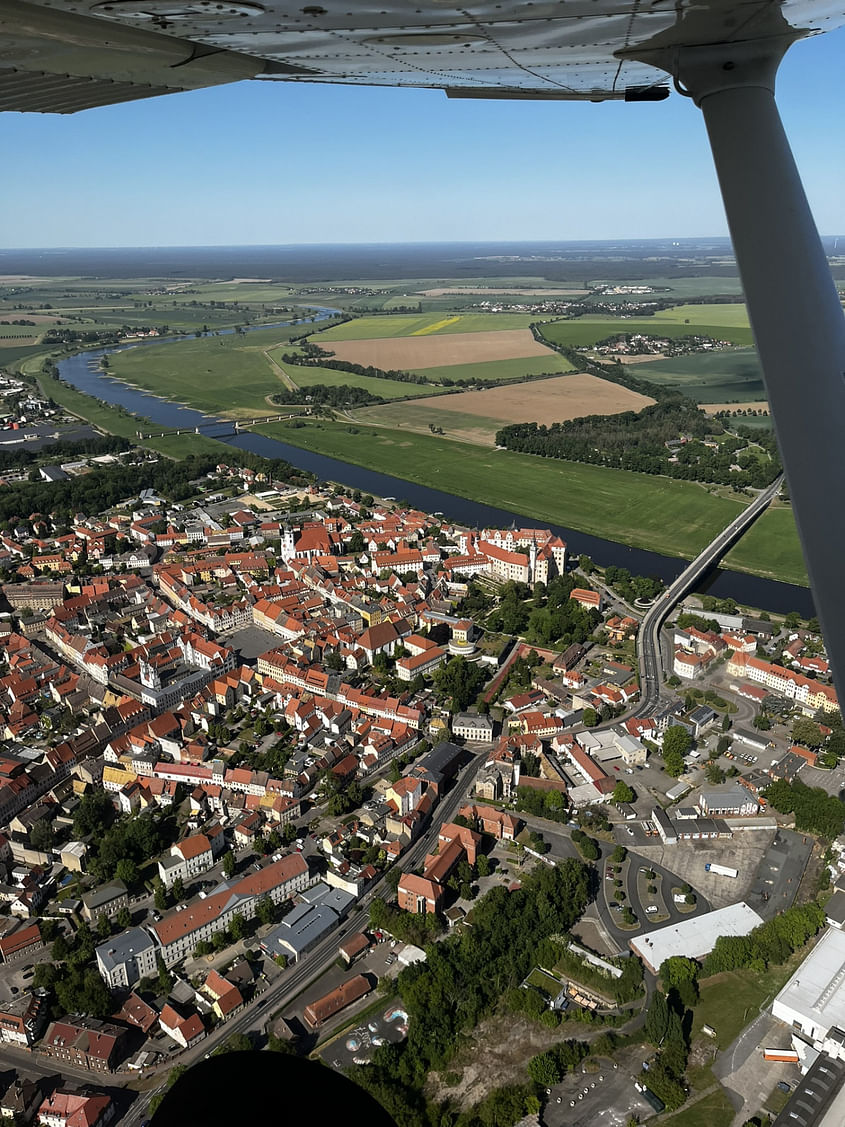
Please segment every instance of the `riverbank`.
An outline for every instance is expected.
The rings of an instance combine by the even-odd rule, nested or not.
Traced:
[[[692,558],[731,522],[744,501],[697,484],[473,446],[432,436],[316,419],[289,424],[266,424],[261,430],[213,440],[208,437],[222,420],[161,399],[105,376],[99,360],[114,349],[102,349],[72,355],[60,361],[61,386],[80,395],[74,406],[60,389],[68,408],[86,416],[85,397],[92,397],[99,425],[131,438],[142,420],[150,419],[156,428],[182,430],[182,435],[152,441],[170,446],[162,453],[185,455],[196,442],[243,449],[265,457],[284,459],[324,479],[380,496],[408,497],[422,511],[446,513],[451,519],[471,527],[503,526],[515,522],[550,526],[568,542],[572,554],[586,553],[598,560],[628,568],[633,574],[656,575],[668,582],[678,574],[680,558]],[[801,579],[800,568],[790,564],[788,549],[779,570],[766,567],[767,561],[744,560],[745,571],[720,571],[705,579],[705,587],[715,595],[783,611],[804,608],[805,616],[814,613],[808,588],[757,577],[761,571]],[[135,348],[157,347],[159,341]]]
[[[672,557],[693,558],[735,517],[743,502],[711,494],[699,484],[575,463],[540,458],[401,431],[321,421],[297,424],[271,424],[255,428],[258,432],[285,443],[477,501]],[[782,517],[747,549],[741,540],[730,567],[803,586],[808,585],[796,533]]]
[[[107,404],[70,386],[55,378],[44,374],[41,369],[45,357],[29,358],[29,369],[26,360],[20,367],[21,373],[36,380],[45,394],[70,414],[87,421],[98,430],[121,437],[172,459],[181,460],[191,455],[214,454],[222,456],[226,444],[202,435],[188,434],[140,440],[137,436],[139,430],[155,430],[154,424],[117,406]]]

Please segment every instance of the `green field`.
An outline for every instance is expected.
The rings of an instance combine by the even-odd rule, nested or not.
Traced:
[[[560,374],[575,370],[566,358],[551,351],[547,357],[541,356],[428,368],[421,370],[428,379],[438,381],[444,378],[454,380],[512,380],[551,373]]]
[[[766,394],[756,350],[751,348],[699,353],[640,363],[630,370],[637,376],[662,386],[671,387],[700,403],[756,402],[766,400]]]
[[[20,360],[23,360],[36,354],[45,355],[49,350],[48,346],[36,344],[26,345],[11,343],[7,346],[0,346],[0,367],[11,365]]]
[[[315,339],[316,343],[326,340],[342,340],[379,339],[429,334],[422,331],[442,322],[449,322],[432,331],[432,335],[487,331],[496,331],[526,328],[537,318],[528,314],[501,314],[489,313],[449,314],[445,312],[428,314],[395,314],[380,316],[364,316],[319,333]]]
[[[116,378],[165,398],[216,414],[243,418],[270,412],[272,408],[266,397],[284,391],[286,385],[265,355],[302,331],[298,326],[278,329],[259,329],[244,335],[208,336],[166,344],[128,347],[110,357],[110,373]]]
[[[281,390],[284,385],[274,373],[260,345],[244,343],[248,338],[229,336],[185,341],[169,345],[129,348],[111,356],[109,371],[115,378],[174,401],[215,413],[238,417],[271,411],[266,397]]]
[[[723,566],[752,572],[764,576],[807,586],[808,582],[806,568],[791,507],[781,506],[775,508],[771,507],[761,515],[724,559]]]
[[[659,312],[648,318],[622,317],[594,317],[586,316],[571,320],[542,323],[542,335],[549,341],[574,347],[585,347],[618,333],[640,333],[645,335],[678,338],[689,335],[702,335],[744,346],[752,345],[752,337],[744,305],[686,305]]]
[[[670,555],[692,558],[738,513],[740,503],[714,496],[696,484],[579,464],[553,461],[505,451],[498,451],[399,430],[374,429],[327,422],[312,422],[296,428],[281,423],[259,426],[260,432],[295,445],[526,515]]]
[[[722,1088],[709,1093],[696,1102],[689,1102],[675,1114],[661,1120],[661,1127],[730,1127],[736,1113],[727,1095]]]
[[[762,973],[748,970],[724,972],[700,982],[700,1000],[693,1012],[693,1037],[700,1034],[703,1025],[708,1024],[716,1033],[716,1043],[721,1051],[727,1049],[741,1032],[757,1015],[764,1003],[768,1003],[789,978],[807,952],[806,948],[792,956],[786,964],[772,967]]]
[[[282,347],[269,352],[271,356],[298,387],[304,388],[316,384],[322,384],[326,386],[353,386],[362,388],[385,399],[416,397],[438,394],[448,389],[437,388],[408,382],[370,377],[314,366],[299,366],[282,363],[281,356],[290,350]]]
[[[694,327],[700,324],[716,325],[728,328],[737,328],[750,329],[746,307],[741,303],[725,303],[721,304],[685,304],[655,313],[655,320],[668,323],[688,325]]]
[[[394,404],[379,405],[356,409],[353,416],[356,424],[364,425],[368,422],[393,428],[430,433],[430,426],[442,427],[446,437],[493,447],[495,435],[505,423],[500,419],[467,413],[437,409],[437,397],[431,397],[423,403],[419,400]]]

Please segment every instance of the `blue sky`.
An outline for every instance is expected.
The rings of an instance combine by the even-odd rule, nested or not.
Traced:
[[[60,117],[0,114],[0,143],[7,156],[4,187],[5,219],[0,235],[3,247],[205,245],[520,239],[627,238],[726,234],[726,227],[700,113],[689,100],[676,95],[659,104],[493,103],[448,100],[438,92],[251,82]],[[778,100],[821,232],[845,234],[845,138],[842,76],[845,28],[797,45],[786,56],[779,75]]]

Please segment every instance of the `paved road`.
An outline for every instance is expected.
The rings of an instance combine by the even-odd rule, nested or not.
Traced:
[[[680,575],[644,617],[638,637],[638,651],[640,674],[641,698],[639,709],[641,715],[651,715],[657,710],[664,676],[660,631],[663,623],[676,605],[695,585],[702,575],[713,566],[769,504],[779,491],[783,479],[781,475],[730,523]]]

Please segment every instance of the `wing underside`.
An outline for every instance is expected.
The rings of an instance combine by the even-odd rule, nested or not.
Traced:
[[[648,97],[666,85],[665,73],[634,58],[651,49],[749,39],[788,33],[794,37],[830,29],[845,22],[845,7],[823,0],[679,2],[675,0],[558,0],[501,4],[489,1],[459,7],[445,0],[419,0],[420,6],[395,1],[376,5],[334,0],[298,7],[279,0],[263,3],[199,0],[107,0],[100,2],[0,0],[0,109],[64,113],[83,108],[250,78],[288,81],[418,87],[445,90],[453,96],[589,99]]]

